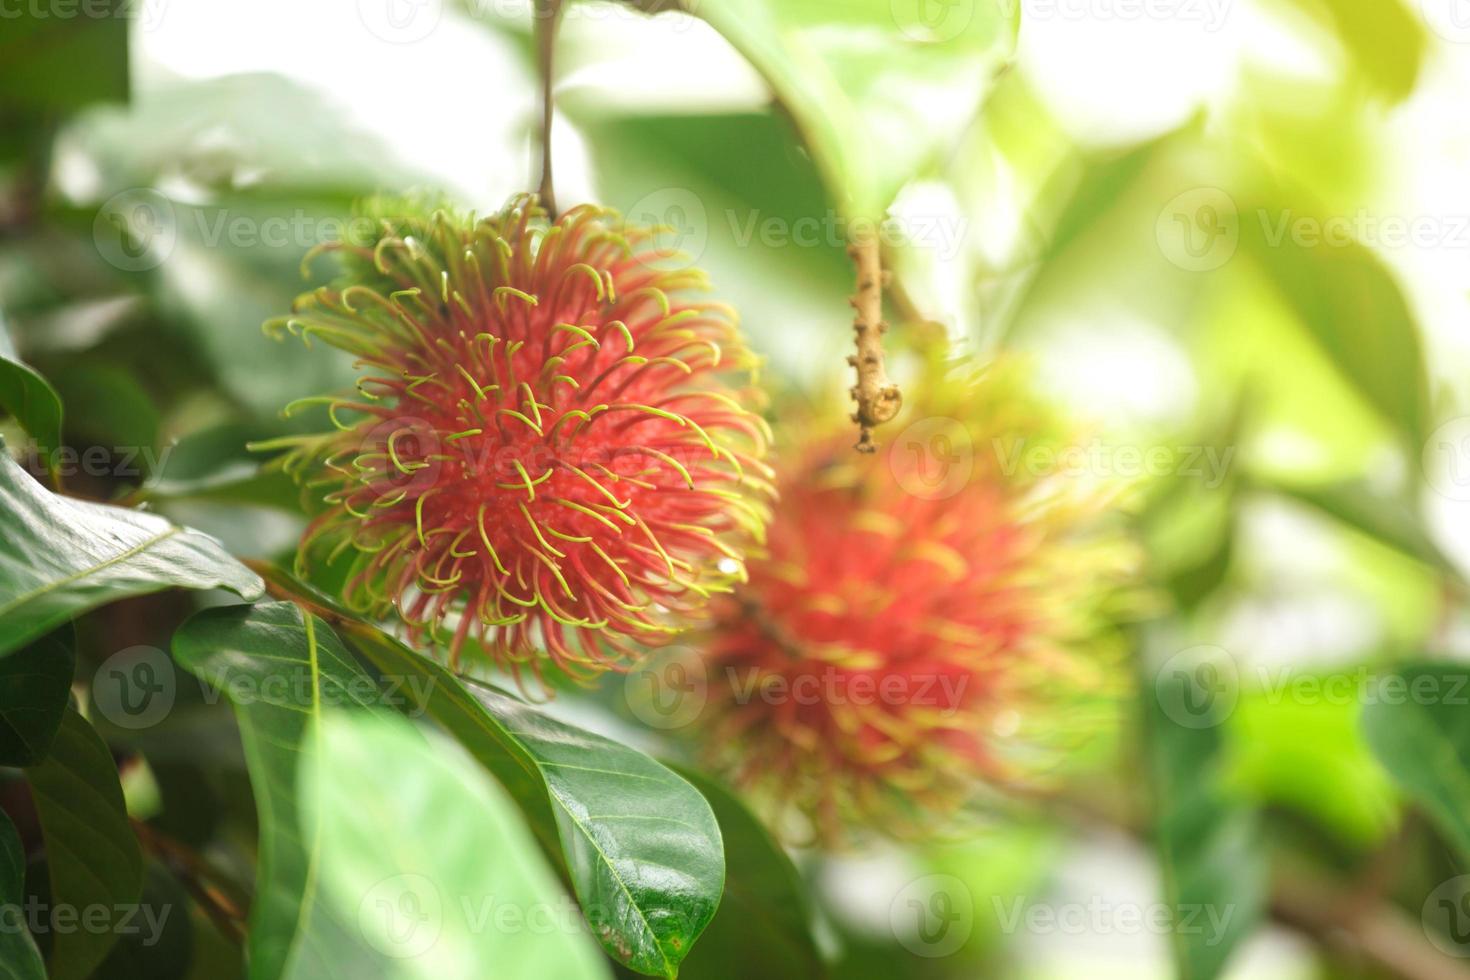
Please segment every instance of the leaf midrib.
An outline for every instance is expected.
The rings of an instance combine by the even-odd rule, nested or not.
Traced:
[[[67,586],[134,556],[181,532],[184,528],[172,525],[160,533],[104,561],[55,580],[44,582],[39,586],[20,595],[8,602],[0,604],[0,616],[4,616],[37,597]]]

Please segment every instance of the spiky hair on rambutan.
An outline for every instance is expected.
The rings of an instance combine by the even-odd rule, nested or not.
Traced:
[[[777,448],[780,506],[769,529],[769,554],[751,562],[748,582],[716,603],[712,626],[695,645],[706,701],[692,727],[710,763],[746,789],[780,826],[797,809],[818,838],[831,843],[874,829],[896,836],[921,836],[945,827],[955,808],[989,791],[1032,783],[1114,727],[1123,670],[1121,637],[1108,618],[1135,591],[1129,583],[1139,555],[1119,518],[1117,486],[1035,464],[1069,445],[1066,425],[1033,394],[1025,368],[1006,359],[973,376],[908,387],[911,403],[875,456],[854,453],[846,430]]]
[[[696,619],[711,598],[744,577],[745,553],[762,541],[771,490],[766,422],[757,414],[756,360],[743,343],[733,308],[707,298],[708,280],[697,268],[672,268],[652,228],[627,225],[613,211],[582,205],[551,221],[532,197],[519,197],[497,214],[480,218],[395,200],[371,203],[372,234],[322,247],[342,259],[345,276],[299,297],[291,315],[266,324],[269,331],[319,339],[353,354],[362,373],[354,393],[293,401],[286,413],[325,403],[334,430],[263,444],[287,450],[279,464],[324,495],[325,510],[308,525],[297,563],[350,561],[343,598],[359,612],[386,619],[396,608],[414,641],[443,644],[454,662],[469,638],[501,667],[541,674],[547,662],[578,679],[625,665]]]

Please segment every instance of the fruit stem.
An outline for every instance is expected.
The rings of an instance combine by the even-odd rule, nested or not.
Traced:
[[[551,143],[554,111],[554,58],[555,38],[562,11],[562,0],[535,0],[535,30],[541,86],[541,118],[540,137],[541,171],[538,193],[539,201],[553,221],[557,216],[553,184]]]
[[[849,302],[856,311],[854,323],[856,353],[847,358],[856,371],[856,383],[850,391],[857,407],[851,419],[859,424],[860,436],[855,448],[860,452],[870,453],[877,449],[870,430],[896,417],[902,403],[901,390],[886,375],[882,338],[888,327],[882,318],[883,287],[885,280],[878,238],[871,234],[861,234],[848,246],[848,253],[857,267],[856,292]]]

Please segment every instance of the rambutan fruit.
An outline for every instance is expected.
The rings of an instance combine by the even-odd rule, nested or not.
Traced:
[[[384,619],[396,608],[414,640],[444,643],[455,661],[469,637],[502,667],[540,672],[548,661],[579,678],[625,663],[666,640],[744,574],[745,551],[760,541],[768,512],[767,428],[756,411],[755,360],[742,341],[732,308],[705,298],[707,278],[697,269],[672,269],[652,243],[657,229],[628,226],[613,212],[583,205],[552,221],[530,198],[518,198],[495,216],[478,218],[389,201],[372,205],[372,235],[322,247],[343,260],[343,278],[299,297],[291,315],[267,324],[269,330],[320,339],[353,354],[363,372],[355,394],[301,399],[285,411],[326,403],[335,430],[264,444],[287,449],[280,464],[323,493],[326,507],[305,533],[298,562],[351,561],[343,596],[354,609]]]
[[[984,786],[1028,784],[1110,723],[1125,672],[1117,662],[1122,642],[1108,615],[1128,593],[1138,555],[1114,509],[1118,494],[1108,481],[1035,466],[1039,450],[1065,451],[1067,434],[1031,391],[1022,367],[1001,361],[978,376],[916,389],[888,444],[872,456],[852,452],[846,429],[778,450],[780,505],[770,526],[768,554],[751,563],[748,582],[717,602],[712,627],[698,646],[704,702],[692,729],[704,744],[708,761],[778,812],[803,811],[818,837],[833,841],[863,826],[902,836],[927,833]]]

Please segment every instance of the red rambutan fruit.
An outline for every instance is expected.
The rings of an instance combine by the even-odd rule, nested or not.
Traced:
[[[499,214],[481,219],[383,201],[374,206],[372,236],[323,246],[343,259],[345,277],[299,297],[292,314],[266,327],[319,339],[352,353],[363,371],[355,395],[303,399],[286,408],[287,415],[308,404],[328,404],[335,431],[272,441],[265,448],[288,448],[282,465],[324,492],[327,509],[308,526],[297,562],[352,556],[343,596],[353,608],[383,619],[396,607],[414,639],[446,642],[454,660],[470,636],[503,667],[541,671],[546,658],[574,677],[617,666],[662,642],[743,574],[745,550],[761,538],[770,490],[765,422],[754,412],[753,358],[743,344],[732,308],[703,298],[708,282],[697,269],[671,269],[652,243],[657,229],[625,226],[614,212],[584,205],[551,222],[531,198],[518,198]]]
[[[1070,473],[1031,472],[1035,449],[1068,445],[1018,368],[1003,361],[976,379],[948,380],[917,394],[886,445],[872,457],[852,452],[847,430],[778,452],[780,505],[770,527],[769,554],[751,562],[748,582],[716,604],[714,623],[699,651],[705,702],[695,726],[711,763],[779,811],[793,806],[806,814],[818,836],[831,841],[862,824],[901,836],[927,832],[985,783],[1025,782],[1057,762],[1055,750],[1097,733],[1115,712],[1124,669],[1115,663],[1122,644],[1104,615],[1135,568],[1137,553],[1110,512],[1117,490]]]

